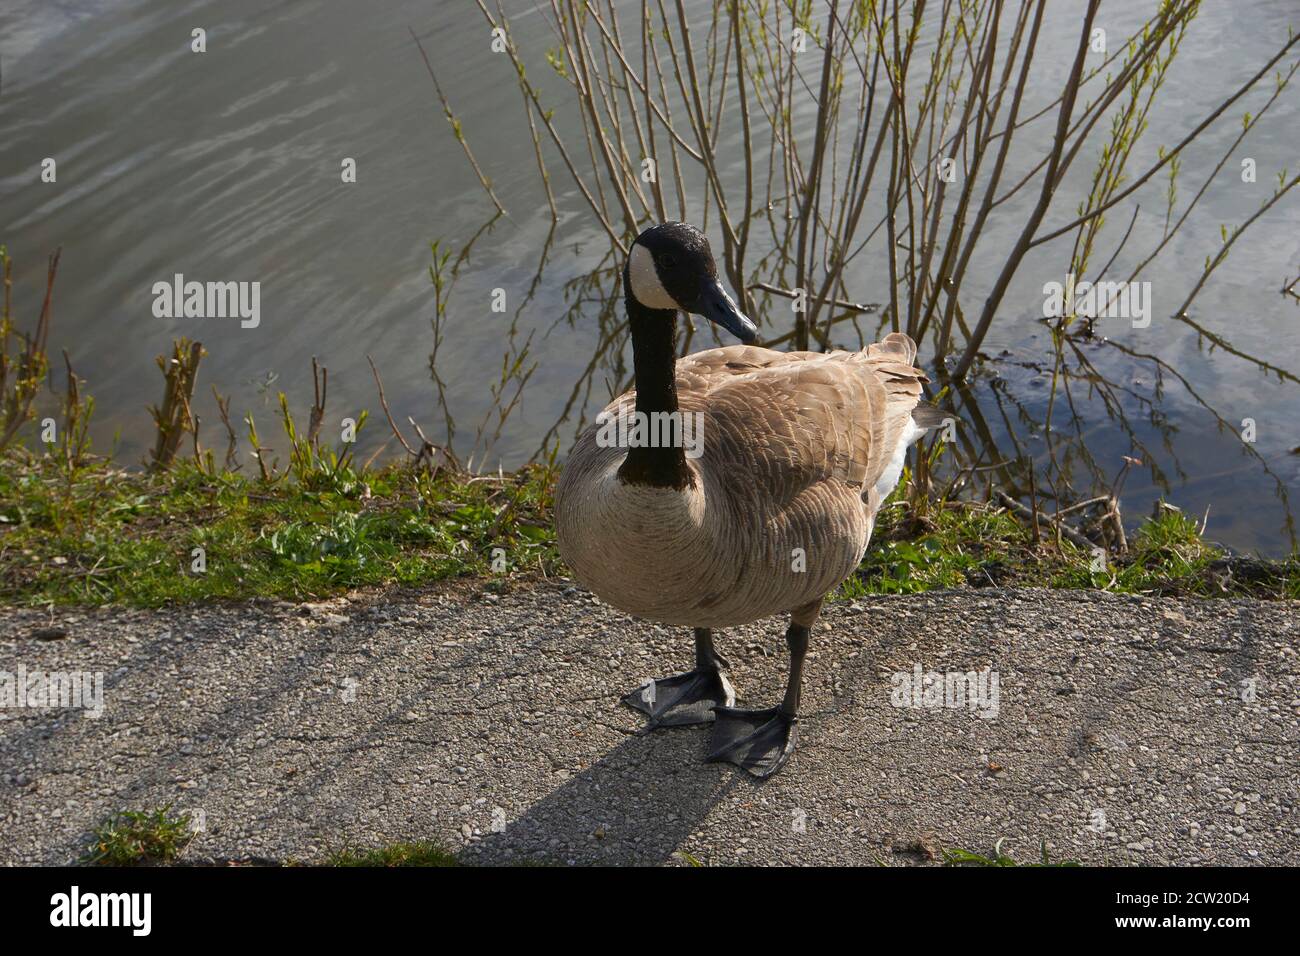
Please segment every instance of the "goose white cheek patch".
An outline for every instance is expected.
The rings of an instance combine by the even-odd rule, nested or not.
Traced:
[[[664,288],[659,278],[652,253],[639,243],[632,246],[628,266],[629,281],[633,295],[641,304],[649,308],[680,310],[681,307]]]

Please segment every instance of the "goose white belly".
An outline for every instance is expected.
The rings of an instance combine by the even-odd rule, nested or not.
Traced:
[[[909,418],[907,427],[902,433],[887,466],[874,487],[878,498],[882,501],[890,495],[898,484],[906,459],[907,451],[911,444],[925,434],[927,429],[917,424],[914,419]]]

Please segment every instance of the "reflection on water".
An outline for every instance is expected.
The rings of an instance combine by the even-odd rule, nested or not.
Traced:
[[[0,239],[16,257],[15,308],[22,319],[36,314],[46,253],[64,246],[51,345],[66,348],[98,403],[97,446],[106,449],[120,430],[122,455],[139,460],[151,436],[146,407],[162,387],[152,362],[179,334],[201,339],[209,352],[200,379],[232,394],[231,408],[269,415],[281,388],[300,406],[310,393],[310,356],[329,366],[331,411],[340,418],[377,402],[365,356],[373,356],[398,421],[412,415],[436,442],[448,435],[462,460],[509,467],[568,443],[584,422],[631,377],[616,261],[554,153],[544,143],[560,218],[553,226],[510,64],[491,57],[485,26],[472,4],[398,0],[364,7],[338,0],[275,4],[205,0],[48,3],[18,0],[0,25]],[[1182,166],[1187,190],[1212,179],[1191,221],[1143,276],[1152,282],[1155,319],[1146,331],[1119,320],[1099,322],[1096,337],[1066,340],[1059,358],[1041,314],[1041,283],[1069,253],[1049,248],[1005,298],[978,377],[947,397],[965,424],[943,475],[1026,493],[1032,463],[1036,494],[1077,500],[1111,484],[1127,456],[1142,459],[1123,486],[1126,515],[1133,521],[1161,497],[1208,521],[1209,536],[1238,548],[1283,554],[1295,543],[1286,491],[1300,483],[1295,386],[1168,319],[1219,242],[1220,224],[1236,225],[1260,204],[1277,169],[1294,163],[1297,102],[1289,90],[1241,150],[1260,167],[1260,196],[1243,199],[1234,159],[1219,176],[1212,169],[1240,130],[1237,115],[1214,127]],[[1194,319],[1244,352],[1285,370],[1300,369],[1296,300],[1278,292],[1300,272],[1300,231],[1289,199],[1259,220],[1196,301]],[[1148,152],[1173,143],[1272,52],[1295,10],[1282,0],[1252,0],[1248,4],[1208,5],[1185,40],[1144,140]],[[178,273],[199,280],[260,281],[262,323],[153,318],[151,286]],[[495,217],[446,122],[407,27],[416,31],[507,216]],[[554,42],[539,4],[507,2],[523,59],[539,65]],[[882,257],[863,254],[846,283],[851,302],[882,302],[890,277]],[[1131,250],[1151,248],[1163,225],[1162,182],[1138,192]],[[837,311],[830,344],[856,348],[881,332],[881,313]],[[750,288],[768,341],[780,340],[793,323],[788,300]],[[1073,21],[1050,4],[1043,58],[1065,59],[1073,40]],[[1016,197],[1000,208],[987,227],[992,242],[1013,241],[1031,197]],[[738,130],[724,123],[717,147],[721,168],[734,172],[742,157]],[[1107,13],[1111,35],[1125,35],[1145,14],[1124,4]],[[684,351],[718,344],[712,328],[683,332]],[[58,160],[58,183],[39,183],[40,160]],[[209,53],[190,53],[190,30],[207,29]],[[339,181],[344,158],[357,160],[357,183]],[[707,25],[712,5],[701,0],[686,6]],[[1259,109],[1265,90],[1242,99],[1239,112]],[[776,272],[754,277],[787,288],[792,280]],[[1254,443],[1240,440],[1246,418],[1257,424]],[[992,278],[968,282],[976,303]],[[206,397],[198,414],[215,423],[216,409]],[[491,310],[496,289],[506,292],[505,312]],[[368,441],[386,440],[373,418]],[[445,280],[435,295],[430,266]],[[1106,235],[1104,257],[1120,238]]]

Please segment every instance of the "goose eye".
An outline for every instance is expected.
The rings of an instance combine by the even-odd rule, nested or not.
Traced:
[[[659,264],[662,268],[671,270],[676,267],[676,262],[673,256],[666,254],[662,254],[659,258]]]

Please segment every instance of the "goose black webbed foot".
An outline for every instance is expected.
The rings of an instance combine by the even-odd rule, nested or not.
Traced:
[[[713,722],[715,707],[735,704],[735,694],[730,682],[720,669],[715,668],[697,668],[679,675],[653,680],[622,697],[622,702],[648,716],[647,729]]]
[[[696,629],[696,666],[693,670],[670,677],[652,680],[622,697],[622,702],[648,716],[647,729],[669,726],[679,726],[713,722],[715,708],[734,706],[736,692],[724,672],[726,661],[714,651],[710,631],[706,629]]]
[[[710,754],[706,759],[710,762],[724,761],[732,763],[760,778],[771,777],[786,763],[795,748],[803,669],[809,641],[809,626],[792,621],[786,635],[791,657],[790,673],[784,698],[780,706],[763,710],[742,710],[729,706],[717,707]],[[821,607],[818,602],[795,611],[793,617],[811,622]]]
[[[716,717],[708,762],[728,761],[760,778],[766,778],[774,774],[784,765],[796,746],[798,718],[778,707],[761,710],[741,710],[726,705],[715,709]]]

